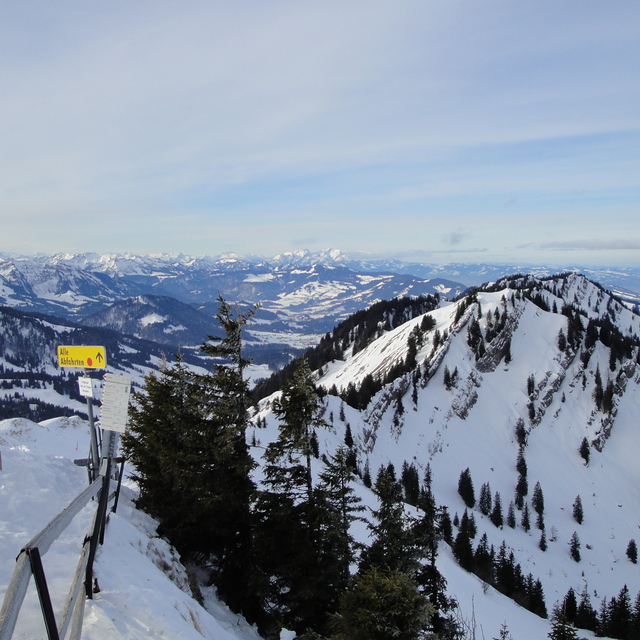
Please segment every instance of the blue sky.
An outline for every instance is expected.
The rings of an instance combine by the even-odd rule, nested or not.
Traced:
[[[248,1],[78,0],[6,2],[0,4],[0,250],[20,253],[93,251],[213,255],[224,252],[272,256],[287,250],[339,248],[348,253],[417,257],[428,262],[520,262],[640,266],[640,2],[490,0]]]

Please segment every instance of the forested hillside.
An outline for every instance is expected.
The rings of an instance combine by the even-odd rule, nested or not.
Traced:
[[[323,346],[281,377],[282,390],[261,399],[258,409],[247,414],[247,389],[240,384],[244,363],[238,340],[228,342],[244,325],[244,316],[222,318],[228,337],[220,343],[229,359],[201,379],[177,363],[147,382],[147,395],[140,396],[127,446],[139,470],[143,504],[163,521],[163,530],[188,557],[206,559],[213,579],[238,610],[257,622],[268,636],[277,637],[281,626],[317,637],[372,637],[366,621],[377,615],[408,639],[430,630],[446,637],[469,636],[474,625],[506,637],[536,637],[530,629],[555,629],[556,637],[568,624],[616,638],[635,637],[640,607],[631,603],[640,588],[636,543],[640,502],[637,494],[640,435],[635,427],[639,408],[640,319],[635,311],[583,276],[566,274],[544,279],[518,275],[477,289],[456,302],[399,302],[366,311],[326,337]],[[209,498],[186,503],[197,508],[190,516],[170,500],[152,501],[160,468],[166,493],[175,486]],[[225,542],[214,524],[237,520],[229,506],[243,505],[244,528]],[[398,620],[392,620],[386,595],[385,615],[375,610],[376,593],[398,594]],[[144,442],[161,427],[167,453],[151,453]],[[228,500],[233,486],[244,498]],[[467,571],[481,582],[460,579]],[[228,545],[239,534],[244,546]],[[166,485],[167,468],[174,478]]]

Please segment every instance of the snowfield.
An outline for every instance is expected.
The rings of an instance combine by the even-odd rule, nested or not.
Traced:
[[[110,515],[104,545],[98,549],[94,571],[100,590],[86,605],[82,638],[86,640],[167,638],[185,640],[256,640],[260,637],[255,630],[229,611],[211,592],[203,594],[204,607],[192,597],[187,573],[170,545],[155,533],[157,523],[134,507],[135,487],[124,483],[117,512]],[[88,427],[82,420],[61,418],[37,424],[21,419],[0,421],[0,450],[2,454],[2,470],[0,474],[0,600],[4,597],[20,549],[72,500],[87,484],[86,470],[73,464],[73,458],[86,457],[89,439]],[[55,611],[60,611],[69,588],[84,536],[93,517],[94,503],[89,503],[42,559]],[[13,638],[43,638],[46,634],[34,585],[32,580]]]
[[[496,551],[504,541],[524,571],[542,582],[548,614],[572,587],[578,596],[586,588],[595,611],[626,585],[633,600],[640,589],[640,568],[625,556],[630,539],[640,540],[640,428],[640,367],[636,346],[633,358],[611,364],[609,347],[596,340],[586,365],[580,356],[559,349],[558,333],[568,334],[568,316],[543,308],[506,290],[481,293],[456,322],[458,302],[445,304],[430,313],[436,325],[423,336],[415,358],[426,373],[413,386],[412,372],[383,388],[362,412],[348,406],[337,396],[326,395],[324,417],[330,427],[317,432],[320,454],[331,454],[343,441],[349,424],[361,468],[368,464],[373,478],[381,465],[393,464],[398,476],[404,461],[415,464],[422,476],[430,465],[436,502],[462,517],[465,507],[457,489],[460,472],[469,467],[477,499],[481,485],[489,482],[492,494],[500,492],[504,517],[518,478],[516,425],[520,419],[526,428],[527,504],[538,481],[544,493],[544,522],[548,549],[541,551],[535,513],[531,510],[531,530],[525,531],[516,510],[516,527],[497,527],[476,508],[473,512],[478,530],[473,546],[485,532]],[[167,542],[156,535],[156,522],[135,508],[136,485],[126,480],[117,513],[110,515],[104,546],[99,548],[95,569],[100,589],[86,606],[83,638],[93,640],[108,638],[196,638],[258,640],[258,632],[232,613],[209,591],[201,592],[202,605],[192,595],[192,580]],[[84,422],[74,418],[35,423],[20,419],[0,421],[0,598],[4,595],[19,549],[87,485],[86,471],[74,465],[72,459],[87,456],[88,431]],[[532,614],[458,566],[448,545],[441,542],[437,565],[447,581],[447,592],[458,601],[457,617],[478,638],[497,638],[503,622],[515,640],[542,640],[550,631],[550,621]],[[384,334],[353,356],[349,353],[315,373],[319,386],[345,389],[371,373],[383,375],[407,356],[409,335],[423,320],[422,315]],[[549,308],[570,302],[580,306],[582,319],[612,317],[623,336],[640,335],[640,317],[609,298],[608,294],[580,276],[568,276],[560,287],[551,282],[542,292]],[[92,514],[90,504],[43,560],[55,606],[59,607]],[[507,315],[511,360],[496,356],[499,340],[488,341],[486,355],[476,359],[467,341],[468,327],[475,318],[486,336],[496,312]],[[267,428],[251,427],[247,435],[255,458],[260,461],[265,445],[276,438],[278,423],[271,410],[273,396],[263,400],[253,417]],[[37,599],[32,588],[20,624],[20,639],[44,636]],[[594,404],[597,370],[605,387],[609,378],[617,384],[610,415]],[[574,562],[568,550],[573,532],[579,535],[581,562]],[[576,496],[581,496],[585,519],[581,525],[571,515]],[[360,483],[356,490],[367,507],[375,506],[373,494]],[[584,437],[592,444],[588,465],[578,452]],[[365,524],[354,523],[354,535],[364,543],[369,538]],[[444,367],[459,374],[449,390],[444,383]],[[312,460],[316,477],[322,469],[321,458]],[[578,637],[593,638],[593,634],[580,628]]]

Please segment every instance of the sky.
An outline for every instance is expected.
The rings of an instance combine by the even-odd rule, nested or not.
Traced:
[[[439,262],[492,262],[640,266],[640,3],[629,0],[482,0],[368,0],[191,0],[187,3],[161,0],[0,0],[0,251],[20,253],[88,251],[212,255],[228,252],[268,256],[292,250],[338,248],[349,254],[362,253]]]

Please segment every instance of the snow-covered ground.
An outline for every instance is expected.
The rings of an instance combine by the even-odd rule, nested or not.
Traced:
[[[157,523],[132,505],[136,488],[125,482],[116,513],[110,514],[104,545],[98,548],[94,570],[100,590],[86,605],[82,640],[167,638],[185,640],[259,640],[255,629],[229,611],[211,592],[203,593],[204,607],[192,597],[187,573],[169,544],[155,533]],[[61,418],[38,424],[22,419],[0,421],[0,451],[2,455],[2,469],[0,473],[0,601],[3,600],[19,550],[71,501],[87,484],[86,470],[73,464],[73,459],[86,456],[89,444],[87,424],[75,418]],[[93,501],[75,517],[72,523],[42,558],[55,612],[60,612],[71,582],[83,539],[90,526],[95,506]],[[13,637],[26,639],[43,638],[46,634],[34,585],[32,581]]]
[[[640,536],[640,466],[640,432],[636,426],[640,408],[640,369],[635,361],[609,368],[609,349],[598,341],[586,369],[579,357],[570,359],[558,349],[558,330],[568,331],[566,315],[544,311],[528,300],[510,301],[509,291],[478,294],[483,311],[481,325],[486,331],[488,312],[506,309],[514,323],[511,338],[512,360],[479,370],[466,338],[466,327],[454,327],[455,304],[447,305],[431,313],[436,323],[420,348],[417,362],[444,353],[438,369],[426,386],[418,385],[414,403],[410,383],[406,386],[401,420],[394,420],[398,401],[389,392],[401,390],[399,381],[376,396],[366,411],[359,412],[329,395],[324,418],[333,426],[317,434],[321,453],[332,453],[343,440],[348,422],[357,445],[361,464],[368,460],[373,476],[380,465],[392,462],[399,473],[403,461],[412,462],[422,471],[430,464],[436,501],[461,515],[465,508],[456,488],[460,472],[469,466],[477,496],[482,483],[489,482],[493,493],[499,490],[505,515],[517,481],[515,423],[522,417],[529,433],[525,452],[530,496],[537,481],[544,491],[547,551],[540,551],[534,513],[528,533],[520,526],[497,528],[476,509],[478,539],[484,532],[497,550],[504,539],[525,572],[542,581],[548,613],[571,586],[578,595],[586,587],[596,611],[603,597],[610,599],[626,584],[633,599],[640,588],[640,568],[626,557],[627,542]],[[105,544],[99,549],[95,571],[101,589],[87,605],[84,638],[204,638],[255,640],[259,635],[207,593],[202,607],[191,597],[188,575],[167,543],[156,536],[154,521],[134,508],[135,486],[126,482],[118,511],[110,517]],[[0,598],[4,595],[18,551],[87,484],[86,474],[72,459],[86,456],[88,441],[87,426],[79,420],[56,419],[39,425],[16,419],[0,422],[0,448],[4,470],[0,471]],[[461,619],[476,627],[475,638],[497,638],[503,622],[517,640],[545,639],[551,624],[514,603],[459,567],[447,545],[442,543],[437,564],[447,581],[449,594],[458,600]],[[408,336],[420,317],[388,333],[355,355],[326,368],[320,384],[342,388],[374,371],[384,372],[406,356]],[[92,515],[89,506],[44,559],[55,606],[59,607]],[[600,452],[593,446],[588,466],[578,452],[582,438],[596,440],[608,418],[592,401],[597,367],[605,384],[609,376],[620,380],[611,432]],[[610,306],[605,293],[579,279],[569,279],[565,298],[581,304],[586,317],[607,313]],[[277,424],[266,399],[259,414],[266,419],[267,429],[251,429],[252,452],[258,460],[266,443],[276,437]],[[22,638],[42,637],[39,608],[32,588],[22,622]],[[619,307],[616,311],[617,324],[625,335],[640,334],[640,318]],[[575,530],[580,537],[582,560],[578,564],[569,555],[568,541]],[[443,383],[444,362],[459,370],[459,382],[448,390]],[[572,517],[572,503],[578,494],[582,500],[585,521],[579,525]],[[362,484],[356,487],[366,505],[374,506],[372,495]],[[432,355],[435,329],[449,336]],[[360,523],[353,531],[360,540],[366,540],[368,530]],[[528,417],[527,405],[533,399],[537,412],[535,422]],[[527,378],[533,373],[536,392],[528,394]],[[564,303],[547,292],[549,302]],[[580,637],[593,637],[588,631],[579,630]],[[322,464],[314,459],[315,474]]]

